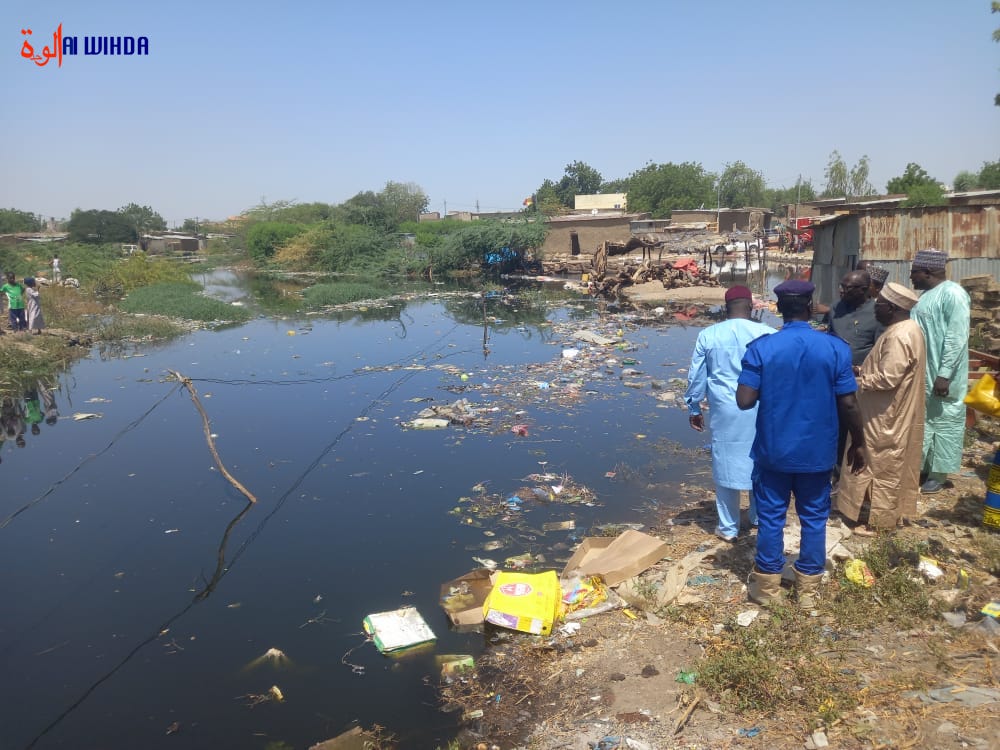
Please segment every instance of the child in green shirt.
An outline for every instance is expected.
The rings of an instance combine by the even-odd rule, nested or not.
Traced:
[[[9,317],[11,329],[15,332],[27,330],[27,323],[25,315],[25,291],[24,286],[15,281],[15,274],[12,272],[7,272],[7,282],[0,288],[0,292],[6,294],[9,308]]]

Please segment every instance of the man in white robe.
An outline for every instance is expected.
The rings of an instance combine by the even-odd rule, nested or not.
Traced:
[[[738,378],[742,368],[741,362],[748,343],[761,336],[773,333],[774,329],[752,320],[752,293],[746,286],[733,286],[725,295],[727,320],[708,327],[699,334],[692,357],[685,400],[689,410],[689,422],[692,428],[700,432],[706,427],[701,405],[703,400],[708,399],[712,437],[712,472],[716,489],[718,520],[716,535],[727,541],[735,541],[739,532],[741,490],[751,490],[753,462],[749,455],[756,433],[756,408],[744,411],[738,408],[735,399]],[[749,521],[752,526],[756,525],[756,511],[751,502]]]

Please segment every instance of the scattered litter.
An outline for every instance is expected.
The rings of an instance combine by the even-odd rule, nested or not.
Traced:
[[[756,619],[759,614],[759,610],[748,610],[737,614],[736,620],[739,625],[743,627],[747,627]]]
[[[449,655],[435,655],[435,661],[440,669],[442,679],[451,679],[473,671],[475,667],[474,657],[470,655],[447,654]]]
[[[911,691],[904,693],[904,697],[915,698],[926,704],[945,703],[959,703],[969,707],[976,707],[981,705],[1000,702],[1000,689],[975,686],[953,685],[925,691]]]
[[[484,568],[492,571],[497,569],[499,566],[497,561],[487,558],[473,557],[472,559]]]
[[[565,636],[571,636],[576,634],[580,631],[581,625],[579,622],[567,622],[558,629],[560,633]]]
[[[431,429],[443,429],[448,427],[450,423],[448,419],[430,418],[418,418],[408,422],[401,423],[403,426],[412,429],[420,429],[424,430]]]
[[[575,339],[600,346],[608,346],[616,343],[617,339],[604,336],[590,330],[581,330],[576,332],[572,335]]]
[[[862,587],[869,588],[874,584],[875,580],[874,576],[865,561],[856,558],[848,561],[845,565],[845,574],[848,580],[853,583]]]
[[[364,631],[371,636],[380,653],[396,652],[422,645],[436,640],[436,636],[416,609],[411,606],[405,606],[393,611],[370,614],[363,621]]]
[[[576,358],[579,354],[581,350],[574,348],[566,348],[562,350],[562,357],[565,359],[572,359]]]
[[[951,626],[957,628],[963,626],[966,622],[966,614],[963,612],[946,612],[942,614],[942,618]]]
[[[694,684],[697,678],[698,674],[696,671],[691,671],[682,670],[678,674],[674,681],[690,685]]]
[[[163,532],[166,534],[179,533],[179,528],[171,528],[173,529],[168,529]]]
[[[273,647],[268,649],[260,656],[247,663],[243,668],[244,671],[253,670],[266,665],[278,669],[290,668],[293,664],[289,657],[284,652],[279,649]]]
[[[575,520],[566,520],[568,521],[548,522],[543,524],[543,530],[547,531],[564,530],[571,530],[575,529]]]
[[[820,730],[816,730],[811,734],[810,738],[813,748],[817,750],[821,748],[829,747],[829,741],[824,731]]]
[[[706,585],[710,585],[720,582],[717,577],[710,575],[697,575],[689,578],[688,585],[692,587],[696,587]]]
[[[101,397],[92,397],[94,398],[87,399],[85,403],[111,403],[110,399],[105,398]]]
[[[981,613],[995,618],[1000,618],[1000,601],[991,601],[980,610]]]
[[[529,426],[525,424],[518,424],[511,427],[511,432],[516,435],[526,437],[529,433]]]
[[[558,578],[554,570],[533,574],[506,572],[498,573],[496,581],[484,605],[484,619],[494,625],[537,635],[548,635],[557,615],[561,594]]]
[[[496,574],[489,569],[478,569],[441,585],[439,602],[453,625],[460,627],[481,625],[483,621],[483,606],[492,588]]]
[[[103,417],[103,414],[99,413],[90,413],[78,412],[73,415],[74,421],[79,421],[93,419],[98,419]]]
[[[751,738],[755,737],[762,733],[763,728],[759,726],[755,726],[750,728],[741,728],[738,732],[739,737]]]
[[[925,556],[920,556],[918,567],[918,571],[922,573],[929,581],[936,581],[943,575],[943,571],[939,566],[938,561]]]

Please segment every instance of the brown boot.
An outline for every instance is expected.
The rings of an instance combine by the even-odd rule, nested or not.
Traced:
[[[781,586],[781,573],[769,574],[760,572],[754,565],[748,580],[748,596],[749,600],[765,606],[775,603],[780,603],[783,597]]]
[[[823,574],[806,575],[795,569],[795,585],[799,609],[812,610],[818,605],[818,591],[822,578]]]

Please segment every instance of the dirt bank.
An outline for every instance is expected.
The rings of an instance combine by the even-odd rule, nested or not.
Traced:
[[[748,747],[789,750],[814,747],[855,748],[995,748],[1000,732],[1000,692],[995,665],[1000,641],[996,621],[978,612],[986,603],[1000,599],[1000,536],[981,528],[985,476],[1000,434],[994,420],[971,440],[962,471],[942,494],[921,497],[917,522],[876,540],[850,535],[839,519],[830,520],[831,535],[848,534],[841,544],[849,556],[870,558],[878,579],[870,590],[846,582],[841,564],[823,585],[823,605],[812,614],[791,607],[769,612],[747,603],[744,580],[751,566],[754,544],[749,534],[732,545],[714,538],[715,511],[711,486],[691,487],[694,499],[685,508],[658,517],[649,531],[669,543],[669,557],[639,578],[629,613],[613,612],[585,620],[577,633],[538,638],[500,632],[479,662],[475,679],[449,693],[466,711],[482,711],[482,717],[470,720],[462,747],[527,748],[531,750],[586,750],[607,737],[629,739],[606,747],[710,749]],[[680,560],[698,559],[680,596],[664,607],[656,604],[656,589]],[[933,558],[943,573],[935,582],[918,573],[918,553]]]

